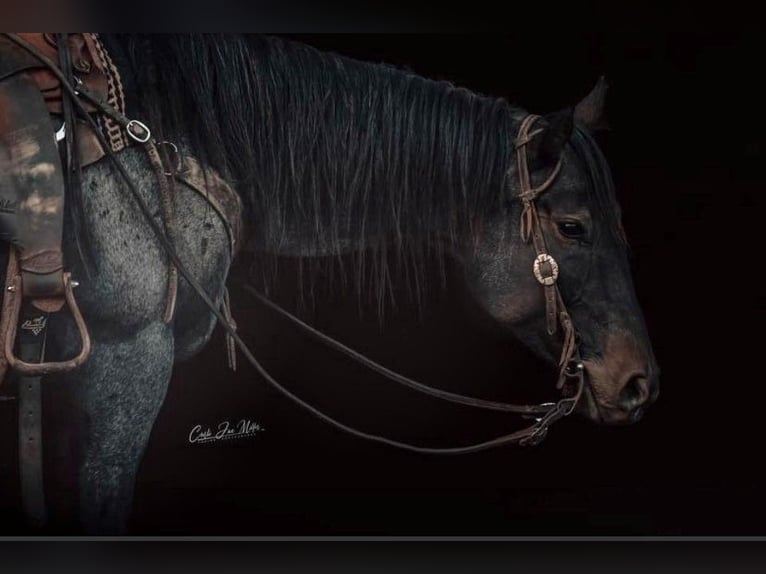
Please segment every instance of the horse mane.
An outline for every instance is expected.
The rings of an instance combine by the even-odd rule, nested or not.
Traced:
[[[502,209],[510,200],[506,177],[514,157],[513,128],[525,112],[502,99],[486,97],[443,81],[434,81],[388,65],[361,62],[278,37],[203,34],[197,35],[121,35],[116,37],[135,79],[138,106],[164,140],[185,141],[201,160],[226,176],[242,196],[247,213],[266,249],[281,245],[292,231],[286,222],[293,222],[309,243],[340,252],[342,239],[362,249],[353,258],[352,276],[359,293],[368,290],[377,298],[380,309],[387,294],[392,295],[391,274],[402,274],[418,299],[426,287],[424,265],[426,258],[442,259],[444,238],[453,241],[471,231],[478,215]],[[607,166],[600,153],[581,137],[573,143],[589,167],[600,172]],[[597,180],[602,199],[612,197],[610,178]],[[394,243],[369,246],[367,237],[388,236]],[[437,232],[440,240],[429,240],[424,231]]]

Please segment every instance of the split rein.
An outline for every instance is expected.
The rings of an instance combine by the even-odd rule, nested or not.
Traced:
[[[13,34],[4,35],[34,56],[57,77],[79,116],[89,123],[113,165],[124,181],[171,263],[197,294],[256,371],[277,391],[324,422],[355,437],[413,452],[428,454],[467,454],[507,445],[536,445],[544,439],[550,426],[558,420],[572,413],[583,392],[584,384],[584,371],[572,323],[557,286],[558,266],[547,251],[534,200],[553,184],[561,166],[561,159],[546,181],[536,188],[532,188],[525,147],[540,131],[528,132],[539,116],[529,115],[523,120],[516,141],[516,149],[523,207],[522,222],[522,237],[526,242],[531,238],[537,253],[533,270],[535,276],[545,290],[547,331],[553,337],[559,323],[563,331],[564,341],[559,367],[558,388],[563,395],[557,402],[532,405],[517,405],[474,398],[430,387],[393,372],[313,328],[266,298],[249,286],[244,286],[267,306],[281,314],[325,344],[343,353],[376,372],[404,386],[436,398],[468,406],[535,417],[533,424],[520,430],[479,443],[449,448],[426,447],[396,440],[363,431],[340,422],[297,396],[279,383],[260,363],[237,333],[235,325],[227,318],[179,258],[172,243],[162,226],[154,220],[152,213],[125,167],[111,150],[93,118],[84,107],[81,98],[119,123],[134,140],[143,145],[150,155],[156,155],[156,142],[152,139],[150,130],[141,122],[127,118],[109,105],[97,99],[81,84],[72,85],[52,61],[23,39]]]

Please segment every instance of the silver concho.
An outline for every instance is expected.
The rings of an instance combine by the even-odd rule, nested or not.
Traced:
[[[537,280],[543,285],[548,286],[553,285],[556,281],[558,276],[559,270],[558,264],[553,257],[547,254],[539,254],[535,260],[533,266],[533,272]],[[541,265],[547,262],[550,266],[551,274],[547,276],[543,276],[541,270]]]

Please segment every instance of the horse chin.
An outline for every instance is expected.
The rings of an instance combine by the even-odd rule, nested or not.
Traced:
[[[623,410],[602,404],[598,402],[586,377],[585,388],[576,408],[575,412],[595,424],[607,426],[627,426],[638,422],[643,418],[644,410],[643,408],[636,409],[627,416]]]
[[[603,420],[600,411],[599,407],[589,384],[586,370],[584,385],[584,389],[576,407],[574,412],[593,423],[598,424],[603,424]]]

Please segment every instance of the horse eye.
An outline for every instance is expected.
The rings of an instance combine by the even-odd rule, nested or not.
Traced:
[[[586,234],[586,230],[584,226],[580,223],[576,221],[564,221],[557,224],[562,235],[569,238],[578,239],[583,238]]]

